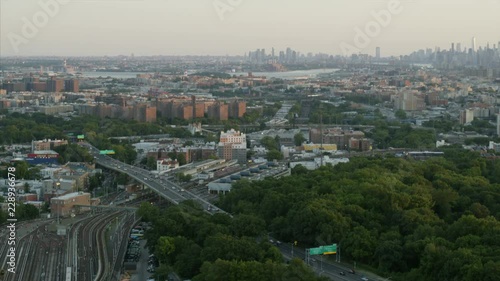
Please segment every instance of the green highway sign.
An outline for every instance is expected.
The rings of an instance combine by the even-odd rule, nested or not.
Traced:
[[[331,244],[333,245],[321,246],[317,248],[313,248],[309,249],[309,254],[312,255],[319,255],[324,254],[322,255],[336,254],[337,250],[337,244]]]
[[[309,249],[309,254],[312,255],[319,255],[323,253],[322,248],[320,247],[318,248],[313,248]]]
[[[101,155],[105,154],[103,155],[108,154],[115,154],[115,151],[113,150],[101,150],[100,153]]]
[[[84,139],[84,135],[78,135],[77,138],[80,139]]]
[[[325,255],[332,254],[336,254],[337,250],[337,245],[335,244],[327,246],[323,246],[324,251],[323,254]]]

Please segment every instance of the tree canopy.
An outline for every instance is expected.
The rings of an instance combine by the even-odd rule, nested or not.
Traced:
[[[318,277],[300,260],[292,260],[289,265],[285,264],[280,251],[264,238],[266,223],[263,219],[251,214],[240,214],[232,218],[225,214],[219,213],[212,216],[204,212],[200,206],[190,200],[175,206],[171,206],[163,212],[155,206],[144,202],[137,213],[142,216],[143,220],[153,222],[153,228],[146,232],[147,245],[150,249],[159,258],[160,266],[157,271],[157,276],[164,279],[169,270],[173,270],[183,278],[191,278],[196,281],[226,280],[230,281],[259,280],[294,280],[313,281],[327,280]]]
[[[278,179],[267,178],[259,182],[240,181],[234,184],[231,192],[220,198],[220,207],[236,216],[252,215],[265,221],[267,230],[283,241],[298,241],[307,248],[334,243],[340,243],[344,260],[361,263],[377,268],[381,273],[393,276],[392,280],[496,280],[500,267],[500,180],[500,163],[482,158],[475,153],[449,148],[445,153],[445,158],[437,158],[424,161],[390,157],[351,158],[349,163],[323,167],[314,171],[293,168],[292,176]]]

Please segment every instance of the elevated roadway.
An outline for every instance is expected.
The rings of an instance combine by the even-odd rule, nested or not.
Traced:
[[[87,143],[80,143],[80,145],[85,146],[94,157],[96,163],[111,170],[126,174],[146,186],[165,199],[176,205],[183,201],[192,200],[200,204],[206,212],[213,214],[219,212],[225,213],[213,204],[194,194],[183,188],[174,182],[167,180],[167,177],[162,175],[153,175],[150,171],[121,162],[106,155],[100,155],[98,149]]]

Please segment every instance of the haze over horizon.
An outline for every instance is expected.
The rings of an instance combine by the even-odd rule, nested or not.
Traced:
[[[200,1],[162,0],[111,0],[107,1],[79,0],[30,0],[18,1],[0,0],[0,56],[102,56],[129,55],[133,53],[137,56],[164,55],[242,55],[249,51],[264,48],[269,54],[273,46],[277,52],[288,47],[303,52],[342,54],[340,44],[344,43],[354,45],[355,28],[365,29],[368,24],[375,21],[373,13],[388,9],[388,1],[369,0],[347,1],[315,0],[311,1],[217,0]],[[500,0],[460,0],[456,1],[442,0],[416,0],[412,1],[400,1],[402,12],[392,15],[389,23],[369,38],[369,45],[361,47],[359,52],[374,55],[375,47],[380,47],[382,56],[404,55],[420,49],[439,47],[449,50],[451,43],[461,43],[462,48],[470,48],[472,36],[476,38],[476,47],[498,44],[500,37],[498,12],[500,8]],[[47,14],[40,3],[69,2],[53,6],[45,24],[35,25],[36,31],[26,36],[23,32],[28,20],[32,25],[35,14],[43,21],[43,14]]]

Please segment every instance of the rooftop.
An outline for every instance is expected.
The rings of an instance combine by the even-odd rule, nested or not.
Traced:
[[[77,192],[73,192],[73,193],[66,194],[52,199],[66,200],[82,195],[89,195],[90,198],[90,193]]]
[[[32,153],[37,154],[58,154],[58,153],[52,150],[36,150]]]

